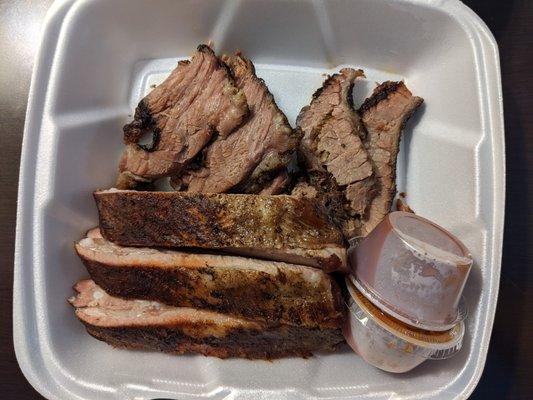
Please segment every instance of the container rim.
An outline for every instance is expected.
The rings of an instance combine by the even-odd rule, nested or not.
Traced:
[[[39,326],[36,311],[35,274],[31,267],[32,255],[31,243],[34,218],[33,207],[35,196],[35,176],[39,138],[42,122],[43,107],[48,89],[48,83],[61,31],[70,11],[81,0],[56,0],[52,5],[44,21],[42,35],[34,66],[31,82],[22,143],[18,192],[13,291],[13,340],[17,361],[25,377],[38,392],[49,399],[80,398],[81,384],[70,378],[67,371],[54,369],[52,374],[43,343],[31,341],[39,337]],[[487,312],[480,316],[480,326],[484,326],[480,333],[479,346],[469,363],[473,363],[475,367],[465,374],[460,383],[461,391],[453,391],[456,398],[465,399],[472,393],[480,378],[486,359],[494,319],[500,275],[505,202],[505,152],[501,79],[497,44],[486,24],[469,8],[458,0],[391,0],[398,3],[402,2],[439,10],[458,21],[465,32],[472,37],[473,45],[479,67],[478,74],[480,80],[478,84],[482,88],[481,103],[484,111],[483,117],[492,147],[492,171],[495,188],[491,193],[490,204],[494,211],[490,220],[488,247],[486,258],[491,271],[485,289],[491,291],[491,298],[486,300]],[[169,392],[138,388],[135,392],[136,396],[169,397]],[[103,387],[84,387],[83,390],[108,390]],[[123,392],[116,392],[116,399],[125,397]],[[69,389],[63,383],[67,380],[73,385]]]

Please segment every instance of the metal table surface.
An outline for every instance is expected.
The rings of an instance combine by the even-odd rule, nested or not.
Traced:
[[[533,399],[533,317],[533,244],[531,228],[533,223],[533,78],[530,71],[533,60],[533,0],[470,0],[464,2],[476,11],[486,22],[498,41],[501,59],[505,114],[507,169],[507,191],[506,222],[500,295],[490,350],[484,374],[472,398],[477,399]],[[0,350],[0,391],[2,398],[14,400],[42,398],[24,378],[17,364],[12,343],[12,298],[14,238],[19,161],[25,112],[32,67],[38,45],[42,21],[52,0],[0,0],[0,149],[5,152],[0,156],[0,183],[5,192],[0,197]]]

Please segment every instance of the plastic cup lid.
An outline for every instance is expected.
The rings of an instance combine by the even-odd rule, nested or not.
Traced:
[[[349,251],[349,256],[355,260],[353,284],[375,305],[393,317],[405,323],[422,329],[434,331],[447,331],[466,317],[466,307],[461,295],[473,262],[471,254],[461,241],[448,231],[431,221],[411,213],[397,211],[388,214],[375,230],[358,245],[354,245]],[[395,283],[394,279],[403,280],[410,279],[421,289],[410,288],[399,295],[392,287]],[[437,308],[432,308],[423,300],[431,295],[443,300]],[[402,260],[401,268],[390,260]]]
[[[412,213],[397,211],[389,214],[388,217],[392,228],[403,241],[407,245],[415,250],[419,253],[424,254],[440,262],[456,265],[460,268],[463,267],[469,268],[473,261],[472,257],[469,251],[463,243],[451,233],[442,227],[427,219]]]

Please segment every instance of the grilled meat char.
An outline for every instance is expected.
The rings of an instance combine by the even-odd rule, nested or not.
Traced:
[[[357,78],[363,76],[363,71],[346,68],[328,78],[320,89],[314,94],[310,105],[303,108],[297,119],[297,124],[303,135],[299,150],[307,175],[293,193],[309,193],[301,187],[310,186],[315,189],[316,197],[324,203],[336,223],[341,227],[347,239],[357,234],[359,217],[363,216],[373,195],[374,179],[372,165],[369,155],[364,146],[365,132],[358,115],[352,107],[352,89]]]
[[[119,187],[128,188],[135,186],[135,181],[144,181],[173,175],[177,173],[193,159],[197,154],[215,135],[226,137],[243,122],[248,112],[246,98],[242,90],[236,87],[227,66],[216,56],[211,48],[201,44],[190,61],[180,61],[176,69],[172,71],[168,78],[140,101],[136,109],[133,121],[124,127],[124,140],[127,145],[120,163],[121,176],[118,181]],[[153,134],[153,143],[149,146],[138,145],[139,141],[144,134]]]
[[[316,267],[328,271],[346,269],[346,253],[341,232],[332,224],[323,207],[312,199],[298,198],[286,195],[266,196],[239,194],[195,194],[180,192],[142,192],[112,189],[94,192],[102,234],[106,239],[123,246],[159,247],[188,247],[221,250],[242,255]]]
[[[415,213],[413,209],[403,200],[400,198],[399,197],[396,201],[396,208],[398,211],[402,211],[412,213],[414,214]]]
[[[112,297],[90,280],[77,282],[74,289],[79,293],[68,300],[75,308],[76,316],[85,326],[89,334],[118,348],[156,350],[176,354],[182,354],[192,352],[223,358],[232,357],[241,357],[253,359],[271,359],[289,356],[309,356],[313,351],[326,350],[333,350],[336,345],[343,341],[341,330],[337,328],[310,328],[286,325],[271,327],[259,322],[194,308],[168,306],[158,302],[142,300],[128,300]]]
[[[179,190],[203,193],[222,193],[231,191],[239,193],[259,193],[269,186],[267,191],[273,194],[280,193],[283,189],[279,184],[288,182],[278,180],[274,191],[269,183],[277,174],[283,172],[294,157],[300,137],[290,126],[286,117],[276,104],[264,81],[256,76],[252,61],[239,54],[231,56],[222,56],[223,60],[233,72],[236,86],[245,93],[250,111],[248,119],[228,137],[219,137],[204,150],[197,163],[193,163],[181,176],[173,179],[173,185]]]
[[[200,308],[262,321],[270,326],[279,324],[326,328],[338,328],[342,322],[343,314],[339,287],[333,279],[322,271],[315,268],[277,262],[225,255],[206,254],[147,248],[122,247],[105,240],[96,229],[89,232],[87,237],[76,243],[75,248],[93,280],[110,295],[133,299],[155,300],[169,305]]]
[[[403,82],[395,82],[387,81],[376,87],[372,95],[362,105],[359,110],[362,121],[367,131],[366,146],[370,155],[377,180],[377,194],[371,201],[367,212],[362,221],[361,236],[367,236],[390,211],[392,203],[396,190],[396,164],[402,130],[408,120],[423,102],[422,98],[413,95]]]

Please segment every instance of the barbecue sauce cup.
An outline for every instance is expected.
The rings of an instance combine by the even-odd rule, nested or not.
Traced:
[[[426,360],[431,359],[435,360],[448,358],[454,355],[461,349],[465,330],[464,322],[460,321],[449,330],[439,332],[416,329],[386,314],[375,306],[359,291],[355,287],[347,277],[346,284],[349,294],[346,302],[349,310],[343,329],[343,333],[349,346],[368,363],[384,371],[395,373],[403,373],[411,370]]]

